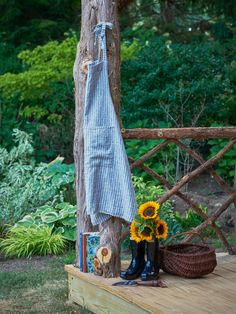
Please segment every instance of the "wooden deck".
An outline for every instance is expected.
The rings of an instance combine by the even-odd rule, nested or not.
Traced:
[[[120,280],[119,278],[113,279],[107,279],[90,274],[81,272],[76,268],[71,265],[65,265],[65,271],[68,272],[69,290],[69,299],[74,302],[81,305],[86,308],[95,313],[130,314],[152,313],[159,314],[175,313],[188,314],[217,313],[236,314],[236,256],[231,256],[224,254],[217,255],[218,265],[213,273],[203,278],[197,279],[186,279],[161,273],[161,277],[167,284],[169,288],[137,287],[111,286],[111,284]]]

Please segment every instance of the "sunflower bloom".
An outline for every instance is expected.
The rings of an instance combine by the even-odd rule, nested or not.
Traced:
[[[139,234],[142,239],[142,240],[151,241],[153,238],[154,229],[150,226],[145,226],[143,231],[141,231],[143,232],[139,231]]]
[[[138,212],[141,217],[145,219],[153,219],[157,217],[158,211],[158,210],[160,206],[158,203],[151,201],[149,202],[147,202],[139,206]]]
[[[142,241],[142,237],[139,233],[139,228],[140,224],[135,221],[133,221],[130,226],[130,233],[131,239],[138,243],[141,241]]]
[[[161,220],[155,220],[157,221],[156,230],[156,238],[160,239],[163,238],[163,239],[167,237],[168,233],[168,227],[165,221]]]
[[[159,216],[157,216],[154,220],[154,221],[157,227],[158,224],[159,225],[160,220],[161,220]]]

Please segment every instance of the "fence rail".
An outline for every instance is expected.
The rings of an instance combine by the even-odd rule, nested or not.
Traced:
[[[192,128],[174,128],[152,129],[145,128],[127,129],[123,129],[123,138],[126,139],[182,139],[186,138],[197,139],[222,138],[232,138],[236,137],[236,127],[202,127],[196,128],[190,127]]]
[[[236,211],[236,190],[232,187],[220,176],[216,172],[213,168],[214,164],[222,158],[226,152],[230,150],[236,142],[236,127],[214,127],[206,128],[200,127],[202,128],[177,128],[155,129],[127,129],[122,131],[124,139],[145,140],[155,140],[163,139],[164,141],[156,146],[136,160],[129,158],[131,170],[138,168],[143,170],[167,188],[167,191],[157,201],[161,204],[174,195],[176,195],[180,198],[196,211],[205,221],[194,229],[196,231],[200,231],[210,226],[215,230],[218,236],[230,254],[236,254],[233,248],[229,243],[222,230],[217,226],[216,221],[229,206],[230,204],[234,203]],[[148,159],[157,153],[162,149],[172,143],[176,144],[179,148],[183,150],[197,161],[200,165],[195,169],[184,176],[174,185],[173,185],[165,178],[160,175],[145,164]],[[206,214],[201,208],[198,203],[181,191],[182,187],[205,171],[209,171],[211,175],[221,187],[225,193],[229,195],[225,202],[213,213],[210,215]],[[204,159],[200,154],[189,146],[180,141],[185,138],[191,139],[200,140],[213,138],[216,139],[220,139],[224,138],[229,139],[228,143],[216,154],[210,159],[206,161]],[[185,242],[190,241],[194,236],[194,234],[187,236],[184,240]]]

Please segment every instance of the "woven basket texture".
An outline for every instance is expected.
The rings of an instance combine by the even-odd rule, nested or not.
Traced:
[[[217,264],[215,250],[206,245],[201,244],[182,243],[178,244],[168,245],[161,248],[161,267],[165,272],[176,275],[188,278],[196,278],[201,277],[210,273],[214,270]]]

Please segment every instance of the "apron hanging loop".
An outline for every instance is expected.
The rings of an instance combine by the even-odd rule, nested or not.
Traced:
[[[113,24],[109,22],[103,22],[98,24],[94,27],[95,39],[95,45],[97,45],[97,41],[99,38],[100,46],[100,47],[102,51],[102,60],[105,61],[107,60],[106,45],[106,28],[109,28],[111,31],[113,27]]]

